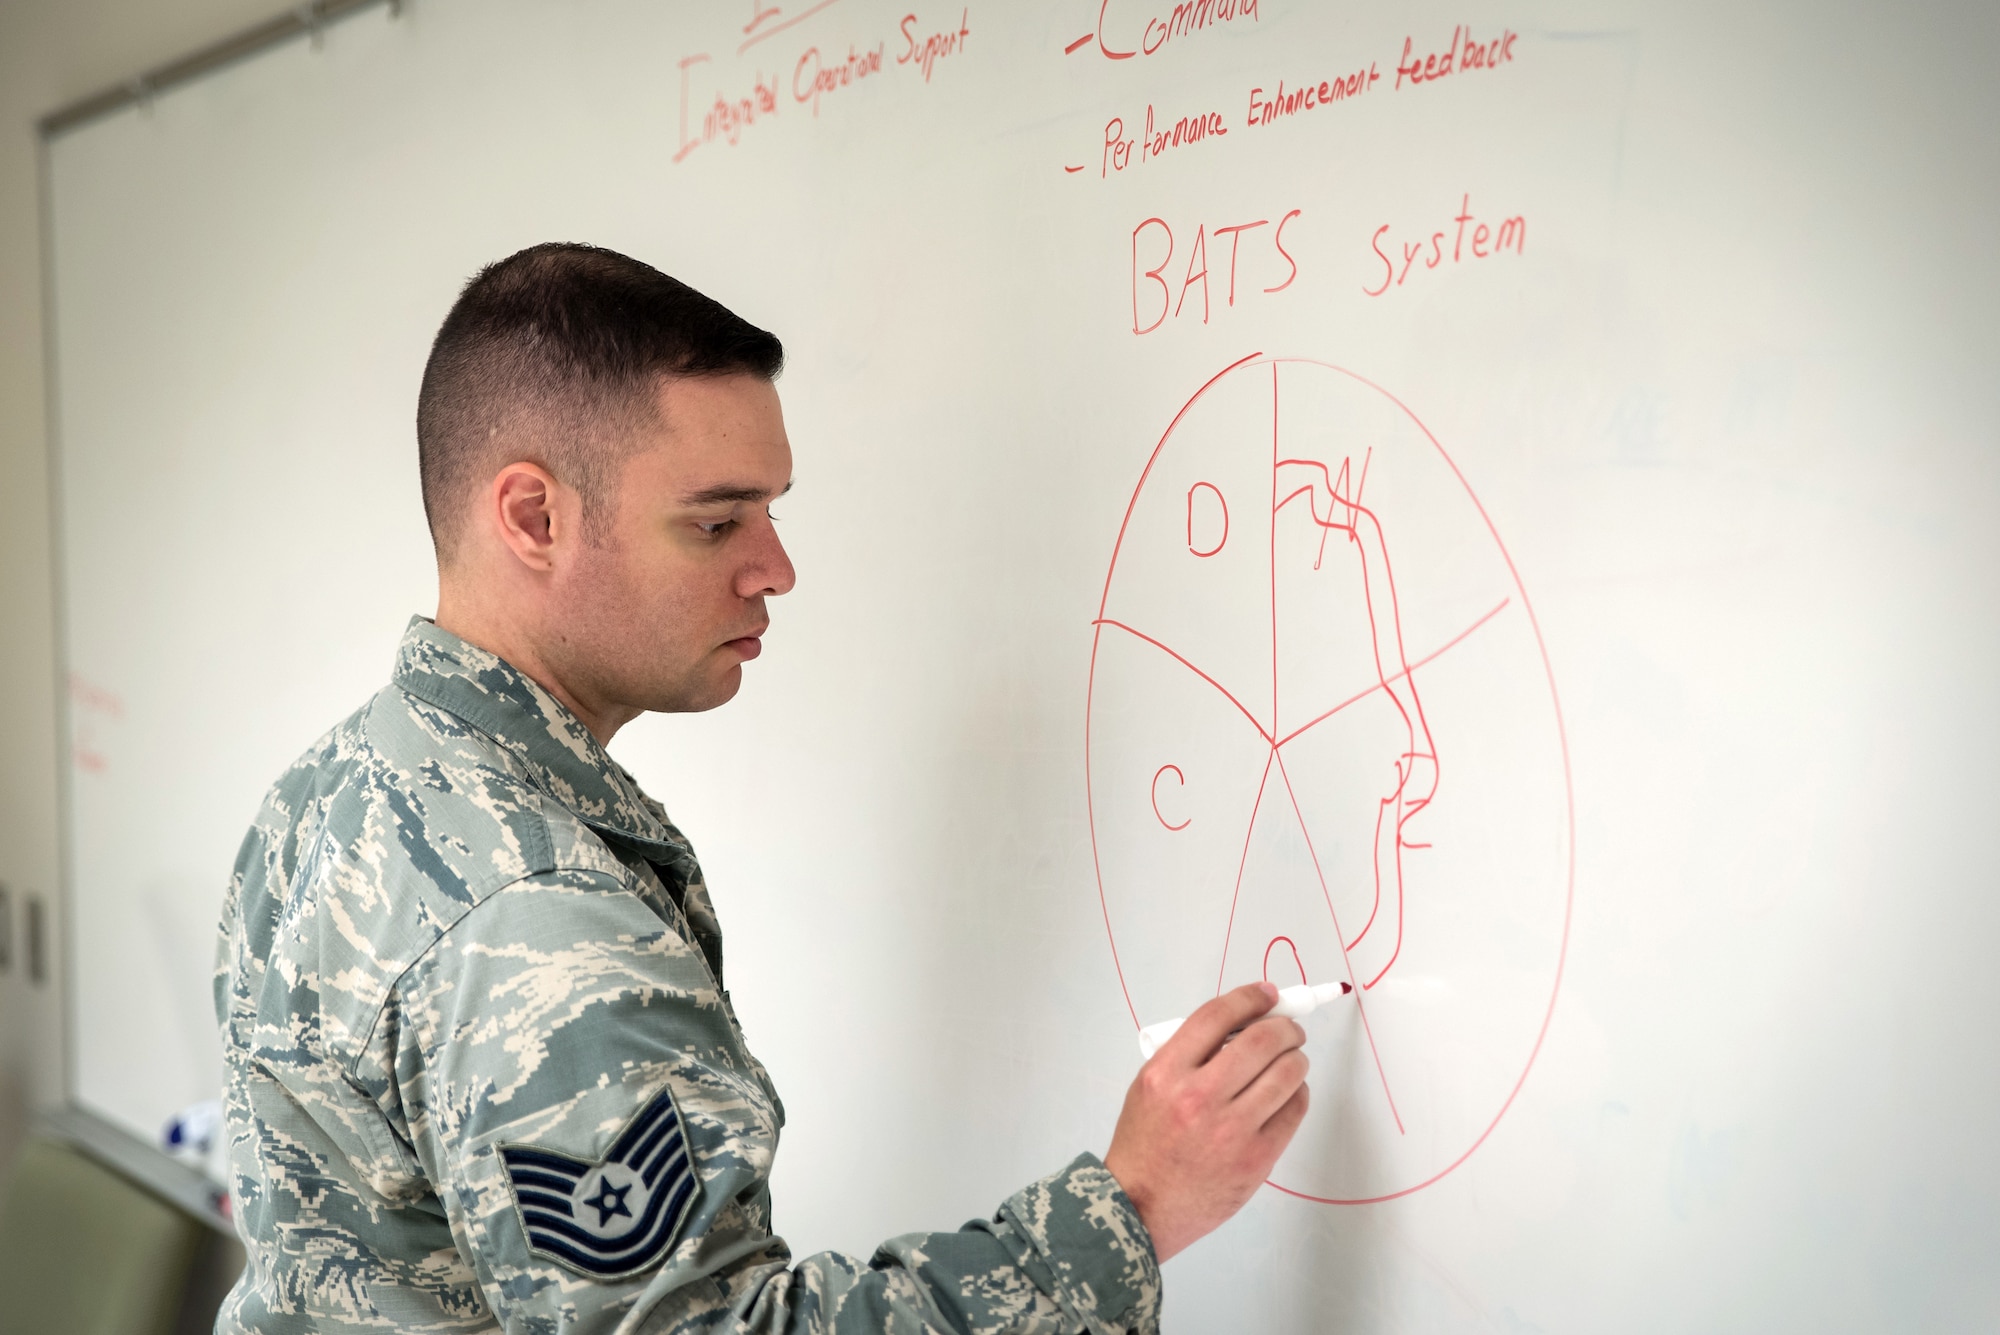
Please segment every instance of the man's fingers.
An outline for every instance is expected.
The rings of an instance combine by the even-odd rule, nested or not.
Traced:
[[[1286,1102],[1264,1123],[1260,1134],[1280,1152],[1290,1141],[1305,1117],[1310,1101],[1309,1087],[1301,1082]]]
[[[1245,1028],[1229,1046],[1226,1055],[1252,1066],[1252,1075],[1285,1052],[1305,1045],[1307,1034],[1297,1019],[1281,1016],[1266,1016]]]
[[[1235,1102],[1252,1125],[1262,1125],[1288,1103],[1302,1087],[1310,1066],[1309,1060],[1301,1050],[1292,1048],[1282,1052],[1264,1067],[1236,1098]]]
[[[1202,1068],[1202,1074],[1219,1098],[1230,1099],[1237,1097],[1249,1086],[1282,1054],[1303,1046],[1306,1038],[1305,1031],[1295,1019],[1266,1016],[1245,1029]]]
[[[1160,1056],[1169,1056],[1178,1064],[1189,1067],[1200,1066],[1213,1055],[1230,1033],[1243,1027],[1264,1014],[1277,1002],[1277,987],[1261,982],[1239,987],[1224,993],[1196,1009],[1161,1050]]]

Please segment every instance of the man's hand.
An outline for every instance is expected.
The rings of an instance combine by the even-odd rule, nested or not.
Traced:
[[[1232,1217],[1261,1184],[1301,1123],[1308,1106],[1303,1028],[1290,1018],[1259,1019],[1277,1002],[1277,988],[1267,982],[1237,988],[1199,1007],[1144,1066],[1129,1090],[1104,1163],[1137,1207],[1162,1262]]]

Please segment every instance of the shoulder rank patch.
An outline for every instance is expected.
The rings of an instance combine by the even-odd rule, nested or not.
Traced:
[[[699,1181],[693,1169],[685,1133],[670,1091],[664,1088],[633,1117],[599,1163],[588,1163],[535,1146],[501,1146],[500,1152],[531,1250],[591,1278],[610,1279],[630,1275],[656,1264],[669,1249],[699,1196]]]

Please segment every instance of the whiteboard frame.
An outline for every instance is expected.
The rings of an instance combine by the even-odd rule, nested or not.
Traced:
[[[112,86],[63,105],[36,119],[36,176],[45,450],[54,682],[52,717],[57,737],[56,794],[57,878],[56,953],[61,960],[57,1003],[60,1116],[97,1117],[78,1094],[79,1038],[77,983],[80,943],[72,927],[75,920],[74,817],[74,749],[72,734],[69,592],[66,539],[56,247],[51,149],[58,136],[132,107],[148,108],[154,97],[183,87],[243,61],[255,59],[303,36],[317,46],[326,25],[386,4],[391,19],[400,18],[406,0],[310,0],[203,47],[154,66]]]

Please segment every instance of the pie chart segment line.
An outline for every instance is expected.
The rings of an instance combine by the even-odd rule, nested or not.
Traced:
[[[1388,1106],[1396,1123],[1399,1134],[1406,1134],[1367,1015],[1364,991],[1356,982],[1352,964],[1344,944],[1342,949],[1343,969],[1350,984],[1355,986],[1354,997]],[[1334,928],[1336,941],[1343,939],[1331,898],[1313,843],[1281,754],[1274,747],[1273,754],[1314,867]]]
[[[1279,428],[1278,363],[1271,364],[1272,432],[1271,505],[1267,523],[1269,558],[1271,690],[1272,727],[1268,736],[1274,738],[1279,726],[1277,595],[1275,568],[1275,552],[1278,474]]]
[[[1239,699],[1218,681],[1166,644],[1125,623],[1109,618],[1101,618],[1092,623],[1098,627],[1110,626],[1126,632],[1166,653],[1212,686],[1234,705],[1254,727],[1267,746],[1274,744],[1272,736]]]
[[[1233,922],[1247,865],[1247,857],[1262,799],[1268,783],[1268,776],[1278,753],[1274,747],[1269,750],[1248,824],[1232,897],[1221,953],[1216,992],[1217,997],[1221,994],[1227,965],[1229,947],[1233,937]]]
[[[1396,680],[1427,665],[1456,646],[1504,610],[1512,601],[1511,596],[1505,598],[1437,649],[1417,660],[1390,679]],[[1292,731],[1277,741],[1276,746],[1283,747],[1309,730],[1347,708],[1384,688],[1384,683],[1378,682],[1341,701],[1330,709]]]
[[[1136,1030],[1143,1027],[1132,999],[1119,955],[1105,891],[1098,840],[1093,787],[1091,781],[1091,723],[1095,684],[1095,671],[1102,632],[1102,626],[1093,628],[1089,683],[1086,696],[1084,751],[1087,820],[1089,824],[1093,869],[1099,891],[1100,905],[1121,991]]]

